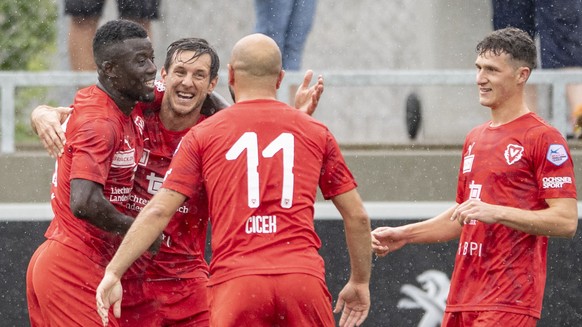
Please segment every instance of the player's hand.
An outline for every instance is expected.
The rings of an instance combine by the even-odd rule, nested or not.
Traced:
[[[113,274],[106,272],[96,291],[96,301],[97,311],[102,320],[103,326],[107,326],[109,322],[109,310],[112,304],[113,306],[113,313],[116,318],[119,318],[121,314],[121,304],[123,291],[120,279]]]
[[[305,74],[303,82],[298,88],[295,97],[295,107],[301,111],[311,115],[315,112],[320,98],[324,90],[324,83],[322,75],[319,75],[318,78],[317,83],[310,87],[308,86],[311,82],[313,75],[313,70],[307,70]]]
[[[66,119],[72,111],[72,108],[66,107],[52,107],[44,105],[40,105],[33,110],[31,114],[31,124],[33,131],[35,131],[39,137],[44,147],[52,158],[60,157],[64,151],[64,146],[66,142],[65,134],[61,125]]]
[[[385,257],[388,253],[393,252],[403,247],[406,243],[404,236],[400,228],[396,227],[380,227],[371,232],[372,246],[372,251],[379,257]]]
[[[370,305],[370,300],[369,283],[355,283],[350,281],[344,287],[340,293],[334,311],[336,313],[342,312],[339,323],[339,327],[345,327],[360,326],[368,316]]]
[[[479,200],[475,199],[470,199],[457,206],[450,219],[452,221],[456,220],[460,225],[468,224],[472,221],[480,221],[488,224],[497,223],[497,210],[498,206],[488,204]]]

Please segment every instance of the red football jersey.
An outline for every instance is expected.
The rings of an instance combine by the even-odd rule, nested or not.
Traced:
[[[51,188],[51,203],[55,216],[45,234],[47,238],[67,244],[88,256],[95,262],[104,266],[109,262],[122,239],[72,215],[70,207],[70,180],[75,179],[85,179],[103,185],[103,194],[119,211],[124,212],[133,184],[135,168],[142,153],[141,135],[143,127],[143,119],[140,114],[125,116],[110,97],[95,85],[78,91],[73,105],[74,109],[64,126],[67,140],[64,154],[57,160]]]
[[[561,134],[533,113],[529,113],[511,122],[498,127],[490,127],[488,123],[477,127],[470,132],[465,141],[458,182],[457,202],[461,203],[469,199],[478,199],[487,203],[530,210],[540,210],[548,207],[544,199],[555,198],[576,198],[576,192],[572,159],[566,142]],[[476,220],[464,226],[459,243],[446,312],[491,310],[504,311],[540,317],[546,276],[547,237],[530,235],[499,224],[486,224]]]
[[[211,118],[193,128],[184,138],[178,149],[162,187],[177,191],[189,197],[197,197],[203,184],[208,194],[212,234],[212,260],[210,266],[210,285],[216,284],[238,276],[260,274],[304,273],[313,275],[324,280],[324,267],[323,260],[318,253],[321,243],[314,229],[314,204],[318,184],[326,200],[355,188],[356,184],[331,133],[323,124],[284,103],[272,100],[256,100],[241,102],[216,114]]]
[[[208,266],[204,258],[208,219],[207,197],[205,192],[201,192],[186,201],[175,214],[164,231],[164,240],[158,253],[153,258],[153,262],[147,266],[146,275],[147,279],[187,278],[208,277]],[[159,117],[160,100],[149,104],[143,103],[139,104],[143,111],[145,123],[144,136],[144,152],[137,168],[134,187],[128,205],[128,214],[135,217],[143,208],[160,188],[177,146],[189,129],[179,132],[167,130],[163,125]],[[161,100],[164,90],[156,89],[156,99]],[[202,114],[198,123],[207,118]]]

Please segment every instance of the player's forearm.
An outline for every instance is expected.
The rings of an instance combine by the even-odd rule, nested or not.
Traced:
[[[370,221],[359,194],[356,189],[352,190],[332,198],[334,204],[340,213],[344,221],[346,241],[350,258],[351,270],[351,281],[358,283],[369,283],[371,268],[371,256],[372,252],[371,245],[371,232]]]
[[[165,188],[161,188],[157,193],[142,210],[136,218],[123,240],[113,259],[108,267],[108,270],[120,277],[136,259],[150,247],[162,233],[173,215],[180,206],[185,201],[185,196],[181,194]]]
[[[77,218],[85,220],[95,226],[105,231],[121,235],[125,234],[133,222],[133,218],[123,214],[119,211],[104,197],[102,186],[92,181],[81,179],[71,179],[71,190],[70,207],[72,212]]]
[[[351,281],[358,283],[369,283],[371,272],[371,256],[372,252],[371,245],[371,235],[370,222],[366,214],[345,220],[345,229],[347,246],[350,258],[351,270]]]
[[[156,208],[148,207],[149,203],[137,217],[127,232],[120,246],[112,260],[107,267],[107,271],[112,273],[116,276],[120,278],[136,259],[143,254],[156,240],[163,231],[171,217],[167,217],[167,214],[165,210],[161,212]]]
[[[85,214],[76,213],[76,217],[81,217],[87,221],[105,231],[121,235],[125,235],[134,221],[134,218],[121,213],[108,201],[104,200],[98,204],[92,204],[88,210],[84,210]]]
[[[455,205],[438,215],[430,219],[415,223],[399,227],[402,228],[405,238],[407,244],[432,243],[437,243],[450,241],[459,238],[462,228],[456,221],[451,221],[450,219],[457,205]]]

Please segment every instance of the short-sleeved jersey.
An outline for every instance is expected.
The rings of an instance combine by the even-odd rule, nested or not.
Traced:
[[[314,204],[318,184],[326,200],[355,188],[356,184],[330,131],[321,123],[284,103],[273,100],[255,100],[240,102],[218,113],[190,130],[179,146],[162,187],[180,192],[188,197],[196,197],[203,183],[208,195],[212,235],[212,260],[210,266],[210,284],[214,285],[239,276],[261,274],[305,273],[324,279],[324,263],[318,252],[321,242],[314,229]]]
[[[173,216],[164,232],[164,240],[157,254],[147,266],[145,277],[151,280],[173,278],[191,278],[208,276],[208,266],[204,258],[208,220],[208,210],[206,192],[201,192],[186,201]],[[137,105],[143,110],[145,124],[144,135],[144,151],[136,172],[135,183],[127,206],[128,214],[135,217],[143,208],[160,188],[178,144],[189,129],[181,131],[171,131],[166,129],[160,119],[159,112],[163,90],[158,88],[156,92],[156,100],[152,103],[141,103]],[[207,117],[202,115],[197,123],[204,121]]]
[[[576,198],[573,164],[566,141],[560,133],[532,112],[502,126],[490,127],[488,123],[477,127],[470,132],[465,141],[458,181],[457,202],[461,203],[469,199],[478,199],[487,203],[530,210],[540,210],[549,207],[544,199],[557,198]],[[499,224],[486,224],[476,220],[464,225],[461,235],[447,305],[447,312],[493,310],[540,317],[546,274],[547,237],[530,235]]]
[[[103,196],[112,203],[120,212],[124,212],[133,184],[135,170],[142,151],[141,135],[143,127],[143,118],[139,114],[128,116],[122,113],[113,100],[95,85],[81,90],[76,95],[73,106],[74,109],[64,127],[67,140],[64,153],[57,161],[51,187],[51,203],[55,216],[45,234],[46,238],[55,240],[72,247],[88,256],[95,263],[105,266],[111,259],[121,241],[121,237],[105,231],[73,215],[70,206],[70,180],[75,179],[87,180],[103,185]]]

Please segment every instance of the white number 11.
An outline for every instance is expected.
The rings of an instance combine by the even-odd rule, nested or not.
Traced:
[[[246,132],[239,138],[226,154],[226,160],[236,160],[246,148],[247,152],[247,165],[248,187],[248,206],[251,208],[256,208],[260,205],[259,192],[259,181],[258,166],[259,162],[257,133],[252,132]],[[292,201],[294,185],[294,177],[293,173],[294,159],[294,136],[290,133],[282,133],[265,148],[262,152],[262,157],[267,158],[272,157],[281,150],[283,151],[283,183],[281,205],[284,209],[292,207]]]

